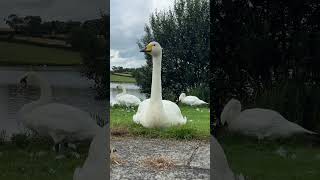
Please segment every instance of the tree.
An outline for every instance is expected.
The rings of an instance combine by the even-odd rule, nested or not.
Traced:
[[[10,14],[12,15],[9,15],[7,19],[4,19],[6,24],[15,31],[15,35],[16,34],[21,31],[21,26],[23,22],[23,18],[22,18],[15,14]]]
[[[163,96],[168,99],[176,100],[179,95],[182,91],[186,91],[197,88],[202,89],[209,86],[209,17],[209,2],[206,0],[177,0],[170,11],[154,12],[150,17],[150,25],[145,25],[145,34],[138,43],[139,48],[145,47],[150,41],[156,41],[160,43],[163,48],[162,71],[162,84]],[[139,72],[134,73],[136,79],[138,84],[144,93],[150,93],[151,81],[152,64],[150,56],[146,55],[147,65],[141,68]],[[209,90],[207,96],[202,98],[208,101],[209,97]]]

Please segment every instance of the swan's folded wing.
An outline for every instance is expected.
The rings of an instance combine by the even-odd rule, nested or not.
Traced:
[[[53,104],[48,104],[34,109],[33,111],[28,114],[28,118],[31,120],[34,125],[40,126],[49,127],[52,129],[61,130],[65,130],[69,132],[76,132],[89,129],[96,128],[97,125],[91,117],[89,113],[68,105],[61,104],[55,103],[51,103]]]

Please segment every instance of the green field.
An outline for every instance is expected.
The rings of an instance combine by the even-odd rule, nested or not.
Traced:
[[[67,156],[62,159],[56,159],[57,154],[53,151],[51,145],[44,143],[33,143],[25,144],[21,142],[17,144],[13,143],[6,143],[0,145],[0,166],[1,172],[0,179],[17,180],[25,179],[36,180],[66,180],[72,179],[75,168],[79,166],[82,166],[87,156],[88,146],[80,148],[80,158],[78,159],[70,153],[63,153]]]
[[[0,41],[0,64],[11,65],[77,65],[81,64],[82,59],[81,58],[80,53],[61,49],[51,48],[25,44],[13,43],[4,42]]]
[[[126,83],[136,83],[136,81],[132,76],[131,74],[127,74],[115,73],[111,73],[110,76],[110,80],[111,82]]]
[[[209,123],[210,119],[209,108],[207,107],[200,107],[198,108],[186,106],[180,106],[183,116],[187,116],[187,124],[180,127],[173,127],[165,129],[148,129],[134,123],[132,118],[136,111],[136,108],[114,107],[110,109],[111,114],[110,115],[111,122],[110,128],[111,126],[111,133],[115,135],[118,134],[118,135],[139,136],[154,138],[163,138],[186,139],[208,139],[210,136],[210,127]]]
[[[230,135],[222,138],[217,138],[223,147],[231,167],[237,174],[241,173],[249,178],[249,180],[317,180],[320,176],[319,166],[320,162],[320,144],[312,145],[301,138],[299,139],[276,141],[263,141],[259,142],[256,140],[251,138],[234,135]],[[287,153],[286,157],[283,157],[276,153],[276,152],[281,146]]]

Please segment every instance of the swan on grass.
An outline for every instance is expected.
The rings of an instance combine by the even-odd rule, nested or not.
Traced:
[[[187,119],[182,116],[180,109],[176,104],[170,101],[166,100],[162,100],[161,77],[161,69],[162,53],[162,49],[159,43],[155,42],[152,42],[147,45],[145,49],[141,50],[141,52],[145,52],[152,56],[153,69],[152,72],[152,77],[151,94],[150,99],[145,100],[139,104],[137,113],[133,117],[133,121],[147,128],[164,128],[178,125],[182,125],[186,123]]]
[[[108,156],[107,149],[108,142],[107,135],[108,134],[107,129],[107,125],[103,128],[98,130],[98,131],[96,135],[93,139],[90,145],[88,156],[85,161],[83,166],[81,167],[76,168],[73,176],[73,180],[90,180],[88,179],[97,180],[106,180],[109,175],[107,157]]]
[[[192,106],[196,106],[209,104],[195,96],[186,96],[185,92],[184,94],[183,92],[179,97],[179,101],[180,101],[184,104],[186,104]]]
[[[244,178],[242,174],[238,175],[240,176],[235,176],[231,169],[230,170],[229,165],[225,154],[223,149],[216,139],[214,138],[216,137],[211,136],[211,143],[212,153],[213,171],[213,178],[211,179],[224,180],[244,180]]]
[[[124,86],[120,85],[116,87],[118,88],[122,88],[122,93],[121,93],[117,95],[116,96],[115,100],[115,104],[123,105],[128,107],[131,106],[138,106],[141,102],[139,98],[133,95],[129,94],[126,93],[126,90]]]
[[[228,130],[238,132],[246,135],[255,136],[261,139],[268,137],[274,138],[275,137],[288,137],[295,134],[317,134],[317,133],[307,130],[300,126],[296,124],[285,119],[282,115],[275,111],[267,109],[256,108],[250,109],[245,110],[241,112],[241,102],[235,99],[231,99],[225,106],[222,112],[221,116],[221,120],[222,124],[228,123]]]
[[[27,88],[27,85],[40,86],[41,95],[39,99],[23,106],[18,113],[18,120],[26,127],[35,131],[41,135],[46,136],[50,136],[54,141],[56,150],[59,150],[61,143],[66,141],[70,142],[83,140],[92,139],[100,128],[97,124],[91,117],[89,113],[83,111],[76,108],[72,106],[58,103],[52,103],[51,101],[52,91],[49,83],[38,74],[34,72],[28,72],[19,79],[20,85]]]

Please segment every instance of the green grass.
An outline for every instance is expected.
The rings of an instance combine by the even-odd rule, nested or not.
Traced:
[[[2,155],[0,157],[0,168],[1,170],[0,179],[21,180],[21,179],[40,180],[63,180],[72,179],[75,168],[79,166],[82,166],[87,155],[88,147],[84,148],[82,147],[80,151],[80,158],[78,159],[65,152],[66,158],[58,160],[54,158],[58,155],[54,152],[53,153],[51,146],[49,146],[44,143],[31,143],[25,146],[22,146],[18,144],[11,143],[8,143],[0,145],[0,151]],[[45,152],[45,155],[38,156],[31,155],[40,152]]]
[[[165,129],[147,129],[140,125],[135,124],[132,119],[132,118],[136,111],[136,108],[114,107],[110,109],[111,114],[110,117],[111,120],[110,125],[112,134],[127,134],[133,136],[140,136],[152,138],[162,138],[185,139],[197,139],[204,140],[209,138],[210,134],[210,128],[209,123],[210,119],[209,108],[207,107],[198,107],[198,111],[196,107],[180,106],[183,116],[187,116],[187,124],[179,127],[173,127]]]
[[[224,149],[231,167],[237,174],[241,173],[248,177],[249,180],[317,180],[320,176],[319,166],[320,162],[320,158],[316,157],[320,155],[320,147],[319,145],[311,147],[311,143],[304,142],[305,140],[298,139],[293,138],[293,140],[271,141],[272,140],[259,142],[255,139],[232,135],[218,139]],[[289,154],[287,158],[282,157],[275,152],[282,146]],[[296,158],[291,158],[292,154],[296,156]]]
[[[134,79],[131,75],[127,74],[124,75],[116,73],[115,74],[111,73],[110,76],[110,81],[112,82],[127,83],[136,83],[135,77]]]
[[[41,64],[50,65],[77,65],[81,64],[82,59],[81,58],[80,53],[66,50],[53,48],[43,47],[32,45],[15,43],[1,42],[0,40],[0,64],[13,65],[43,65]]]

